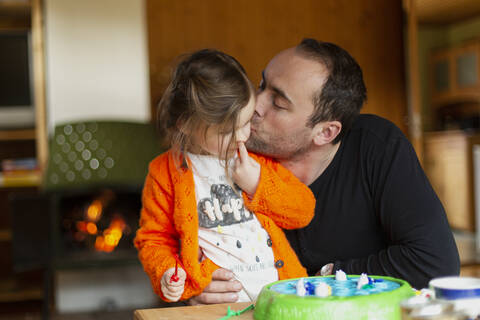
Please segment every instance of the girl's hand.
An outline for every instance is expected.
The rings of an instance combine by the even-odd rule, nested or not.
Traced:
[[[254,195],[256,191],[259,182],[260,176],[260,164],[258,163],[248,155],[248,152],[243,142],[238,142],[238,157],[235,162],[233,169],[232,178],[235,183],[250,197]]]
[[[162,292],[165,297],[173,302],[178,301],[183,293],[184,289],[184,286],[186,278],[186,273],[180,266],[177,270],[178,281],[171,281],[171,277],[175,272],[175,268],[171,268],[166,271],[163,275],[161,281],[161,288]]]

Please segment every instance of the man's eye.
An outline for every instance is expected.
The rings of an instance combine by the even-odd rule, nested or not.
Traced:
[[[275,108],[280,109],[286,109],[277,103],[275,98],[272,98],[272,104]]]

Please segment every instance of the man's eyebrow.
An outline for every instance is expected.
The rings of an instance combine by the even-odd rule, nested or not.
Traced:
[[[285,99],[286,100],[291,104],[292,102],[291,100],[283,90],[279,88],[272,85],[269,85],[272,90],[278,95]],[[269,83],[266,81],[265,72],[265,71],[262,71],[262,79],[264,83]]]

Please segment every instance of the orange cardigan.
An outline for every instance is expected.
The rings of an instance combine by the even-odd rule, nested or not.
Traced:
[[[198,242],[198,217],[193,174],[191,169],[177,167],[171,152],[167,151],[153,160],[150,164],[143,191],[142,199],[143,207],[141,211],[140,224],[134,243],[139,252],[139,258],[146,272],[149,276],[155,293],[168,302],[161,292],[161,278],[166,270],[175,266],[174,254],[179,254],[187,276],[181,301],[200,294],[211,281],[211,273],[219,267],[209,259],[198,262],[199,247]],[[307,276],[306,271],[299,261],[281,229],[292,229],[306,227],[313,217],[315,205],[315,199],[309,188],[298,180],[291,172],[272,159],[249,153],[261,166],[260,180],[255,195],[250,199],[243,193],[244,204],[257,218],[270,237],[279,277],[281,279]]]

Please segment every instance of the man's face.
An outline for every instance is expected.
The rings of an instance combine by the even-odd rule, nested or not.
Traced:
[[[313,143],[312,128],[307,126],[308,120],[314,109],[313,100],[314,95],[324,84],[328,76],[326,68],[318,62],[304,57],[295,52],[295,48],[291,48],[282,52],[273,58],[264,70],[262,78],[257,94],[257,100],[251,126],[251,136],[247,143],[248,149],[279,159],[291,159],[300,157],[309,150]]]

